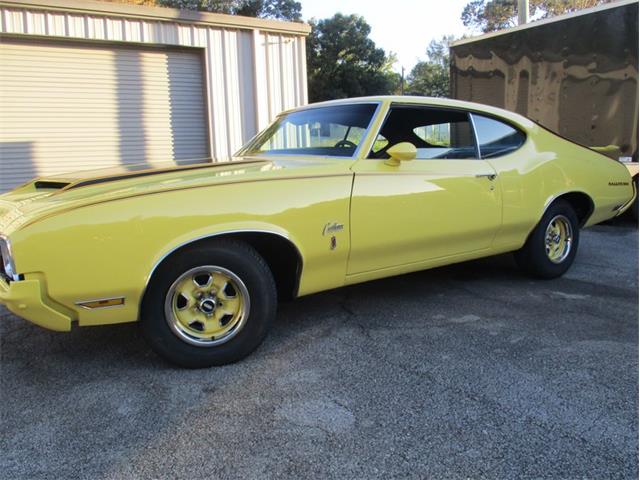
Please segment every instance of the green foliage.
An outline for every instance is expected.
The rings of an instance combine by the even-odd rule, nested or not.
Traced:
[[[441,97],[445,97],[449,95],[449,44],[454,40],[453,36],[445,36],[438,40],[432,40],[427,49],[427,59],[416,64],[408,76],[406,93],[410,95],[415,95]]]
[[[465,6],[461,15],[461,20],[465,26],[480,29],[484,32],[494,31],[515,25],[514,19],[517,15],[515,0],[473,0]]]
[[[317,21],[311,19],[310,24],[312,28],[311,34],[307,37],[307,61],[309,88],[309,98],[311,102],[348,97],[387,94],[392,93],[399,82],[399,75],[390,70],[396,57],[385,54],[384,50],[376,47],[375,43],[369,38],[370,28],[362,16],[354,15],[344,15],[337,13],[334,17]]]
[[[294,0],[157,0],[157,3],[162,6],[170,7],[188,10],[195,10],[238,15],[262,18],[269,18],[282,20],[301,21],[301,4]]]
[[[472,0],[465,7],[461,15],[461,20],[465,26],[487,32],[495,31],[517,25],[517,0]],[[587,8],[614,1],[615,0],[530,0],[529,5],[530,15],[537,19],[546,18]]]

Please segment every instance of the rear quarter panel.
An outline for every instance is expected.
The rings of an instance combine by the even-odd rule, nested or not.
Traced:
[[[531,122],[526,129],[528,140],[518,151],[506,156],[489,160],[499,174],[500,186],[503,191],[503,226],[497,238],[495,247],[497,251],[506,251],[520,248],[553,200],[564,194],[572,192],[580,192],[589,196],[594,204],[594,209],[584,226],[590,226],[616,216],[615,208],[626,203],[633,198],[633,188],[630,176],[624,165],[609,158],[563,139]]]

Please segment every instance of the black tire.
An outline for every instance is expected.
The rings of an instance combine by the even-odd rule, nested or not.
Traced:
[[[632,219],[637,223],[638,223],[639,215],[639,211],[640,193],[638,190],[638,175],[633,178],[634,185],[635,183],[635,188],[638,193],[630,208],[631,214]]]
[[[162,357],[171,362],[180,366],[190,368],[201,368],[226,364],[235,362],[247,356],[259,346],[264,339],[276,314],[277,300],[276,286],[271,271],[263,258],[250,246],[242,242],[227,240],[217,240],[180,251],[170,257],[158,267],[150,282],[142,303],[140,323],[143,335],[153,350]],[[203,266],[217,266],[232,272],[243,282],[250,299],[250,306],[244,322],[232,338],[218,345],[197,346],[180,337],[167,318],[165,304],[169,291],[182,276],[191,270]]]
[[[569,203],[560,199],[549,206],[539,223],[531,233],[524,246],[514,254],[517,264],[528,274],[537,278],[548,279],[556,278],[564,274],[571,266],[575,258],[579,244],[579,223],[576,213]],[[547,254],[545,244],[547,229],[552,220],[560,217],[568,220],[571,227],[571,239],[569,249],[564,258],[556,258],[557,263],[551,260]]]

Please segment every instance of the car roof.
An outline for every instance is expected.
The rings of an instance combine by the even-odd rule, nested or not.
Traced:
[[[523,128],[532,128],[536,124],[526,117],[513,112],[496,107],[478,103],[439,97],[411,96],[389,96],[376,96],[358,97],[332,100],[314,103],[298,107],[284,111],[282,114],[312,108],[339,105],[345,105],[363,103],[381,103],[379,102],[421,105],[461,109],[479,113],[485,113],[494,116],[500,117],[513,122]]]

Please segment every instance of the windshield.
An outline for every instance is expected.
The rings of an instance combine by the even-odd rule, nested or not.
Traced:
[[[334,106],[311,108],[290,113],[278,117],[275,122],[257,136],[237,154],[239,155],[268,155],[289,154],[352,157],[363,138],[378,104],[352,104]]]

